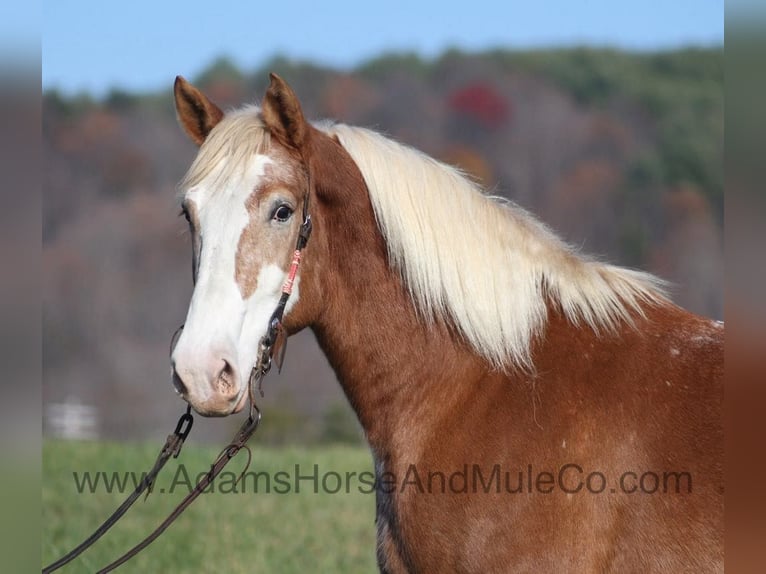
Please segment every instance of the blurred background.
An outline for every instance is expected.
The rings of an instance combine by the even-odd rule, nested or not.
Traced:
[[[723,1],[514,3],[480,0],[466,4],[391,2],[384,8],[364,8],[358,3],[266,3],[256,8],[232,1],[175,4],[138,0],[131,3],[48,2],[43,5],[42,143],[43,165],[43,435],[75,439],[162,440],[183,408],[169,381],[168,345],[173,331],[184,319],[191,292],[191,247],[184,220],[177,217],[176,186],[197,151],[176,125],[171,86],[177,73],[186,76],[225,110],[261,98],[272,70],[293,85],[309,118],[331,118],[376,129],[473,174],[494,194],[504,195],[530,210],[581,250],[621,264],[648,270],[672,282],[673,300],[696,313],[723,319]],[[285,371],[266,380],[265,419],[257,440],[264,444],[361,442],[355,418],[310,332],[290,339]],[[221,443],[240,421],[196,419],[194,439]]]

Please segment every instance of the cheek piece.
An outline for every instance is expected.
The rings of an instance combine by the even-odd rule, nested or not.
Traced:
[[[311,217],[308,211],[309,196],[307,192],[303,205],[303,218],[288,275],[283,285],[280,299],[275,310],[270,318],[267,332],[259,343],[258,358],[249,378],[248,390],[250,394],[251,416],[255,407],[254,394],[256,387],[260,395],[263,396],[261,385],[263,379],[270,370],[273,358],[280,372],[281,370],[286,350],[287,337],[282,322],[286,305],[291,295],[295,279],[300,265],[302,253],[310,237],[312,229]]]

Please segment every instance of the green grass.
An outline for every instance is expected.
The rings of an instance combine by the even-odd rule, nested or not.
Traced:
[[[267,494],[265,478],[261,476],[256,489],[255,476],[249,476],[245,492],[232,492],[233,475],[223,476],[213,492],[202,495],[157,541],[118,571],[127,573],[166,572],[282,572],[375,572],[374,494],[363,493],[371,489],[355,476],[348,480],[349,489],[336,494],[321,491],[321,480],[326,476],[328,489],[336,489],[337,479],[326,473],[337,472],[345,479],[346,472],[372,472],[372,461],[367,449],[360,447],[330,447],[266,449],[255,446],[250,471],[267,471],[272,477],[271,492]],[[101,482],[94,491],[78,492],[74,475],[133,471],[138,476],[153,464],[159,445],[136,445],[47,441],[43,448],[42,525],[42,560],[45,565],[64,554],[94,530],[134,488],[108,493]],[[218,452],[216,448],[202,448],[187,444],[178,459],[169,461],[147,501],[138,500],[124,518],[85,554],[65,568],[63,572],[93,572],[123,553],[151,531],[188,492],[184,469],[192,481],[198,473],[205,471]],[[300,481],[300,492],[294,492],[295,464],[300,465],[300,475],[311,475],[316,463],[321,492],[314,494],[311,480]],[[290,493],[275,493],[274,473],[281,471],[290,473]],[[246,460],[243,452],[226,469],[238,474]]]

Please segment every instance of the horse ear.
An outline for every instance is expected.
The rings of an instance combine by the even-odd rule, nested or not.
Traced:
[[[300,149],[305,141],[309,126],[304,117],[298,98],[286,82],[276,74],[271,73],[269,86],[262,104],[262,116],[267,128],[283,144],[296,149]]]
[[[209,133],[220,121],[225,114],[200,91],[188,82],[181,76],[177,76],[175,80],[174,89],[175,104],[178,119],[184,130],[191,140],[199,146],[203,143]]]

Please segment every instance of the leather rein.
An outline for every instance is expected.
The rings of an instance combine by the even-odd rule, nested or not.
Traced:
[[[248,416],[230,443],[221,452],[212,464],[210,469],[196,484],[194,488],[158,526],[149,535],[120,557],[100,570],[98,574],[110,572],[135,556],[155,540],[190,506],[231,460],[244,448],[248,454],[248,461],[245,470],[250,466],[251,453],[246,444],[257,429],[261,419],[261,412],[255,400],[256,391],[263,397],[262,382],[269,371],[274,360],[281,371],[285,353],[287,336],[282,323],[286,306],[290,297],[301,259],[302,252],[308,242],[312,229],[311,217],[308,211],[311,184],[303,202],[303,218],[287,278],[284,283],[279,301],[269,321],[267,334],[260,340],[256,363],[249,377],[248,388],[250,407]],[[44,568],[41,573],[46,574],[59,569],[76,558],[103,536],[127,511],[145,491],[147,498],[157,476],[170,458],[177,458],[193,424],[190,404],[162,447],[154,464],[135,489],[126,499],[89,537],[68,553]],[[176,332],[171,343],[171,351],[178,334],[183,328],[183,324]]]

